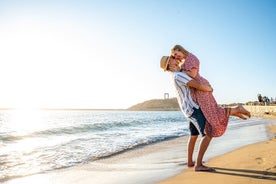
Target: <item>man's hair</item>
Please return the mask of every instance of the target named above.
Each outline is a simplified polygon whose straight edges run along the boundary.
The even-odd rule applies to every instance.
[[[179,51],[186,55],[187,55],[190,53],[180,45],[175,45],[171,50],[171,55],[173,55],[174,51]]]

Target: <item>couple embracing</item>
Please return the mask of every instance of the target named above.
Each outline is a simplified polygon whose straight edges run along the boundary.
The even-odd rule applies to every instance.
[[[245,120],[252,115],[244,107],[240,105],[234,108],[225,108],[218,105],[212,93],[213,90],[208,81],[199,74],[199,67],[200,63],[197,57],[185,49],[180,45],[175,45],[171,50],[170,56],[163,56],[160,61],[160,67],[166,71],[170,72],[176,92],[176,96],[181,110],[185,117],[189,118],[189,123],[190,135],[188,143],[188,159],[187,163],[188,167],[195,167],[195,171],[215,171],[214,169],[203,164],[203,157],[213,137],[218,137],[224,134],[226,130],[230,116],[235,116]],[[202,138],[199,146],[198,155],[195,163],[193,160],[193,155],[195,144],[199,134]]]

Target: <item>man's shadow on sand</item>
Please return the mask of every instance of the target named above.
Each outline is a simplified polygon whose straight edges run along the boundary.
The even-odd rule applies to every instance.
[[[271,180],[275,180],[276,182],[276,174],[275,172],[263,171],[254,170],[238,169],[223,168],[217,167],[213,167],[216,171],[212,173],[221,174],[236,176],[245,177],[259,179]]]

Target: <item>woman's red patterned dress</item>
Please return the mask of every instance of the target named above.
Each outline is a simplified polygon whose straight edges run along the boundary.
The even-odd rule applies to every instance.
[[[212,93],[213,92],[205,92],[191,88],[191,90],[192,98],[197,102],[201,109],[205,117],[207,122],[206,121],[205,131],[207,135],[215,137],[219,137],[219,136],[223,135],[226,130],[228,124],[229,118],[226,109],[218,105]],[[193,68],[197,68],[198,70],[197,76],[194,78],[202,84],[209,85],[210,85],[208,81],[204,78],[199,75],[199,67],[200,63],[197,57],[190,53],[189,53],[184,63],[181,68],[185,71],[186,70],[190,70]]]

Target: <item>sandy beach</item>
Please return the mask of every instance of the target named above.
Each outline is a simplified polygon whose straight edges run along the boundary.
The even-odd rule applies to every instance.
[[[186,183],[195,184],[208,183],[241,184],[272,184],[276,183],[276,125],[270,125],[267,130],[275,135],[270,140],[246,146],[236,150],[230,152],[221,156],[216,157],[207,161],[206,164],[215,168],[217,171],[212,173],[208,172],[194,172],[194,168],[190,168],[178,175],[158,183],[161,184],[175,184]]]

